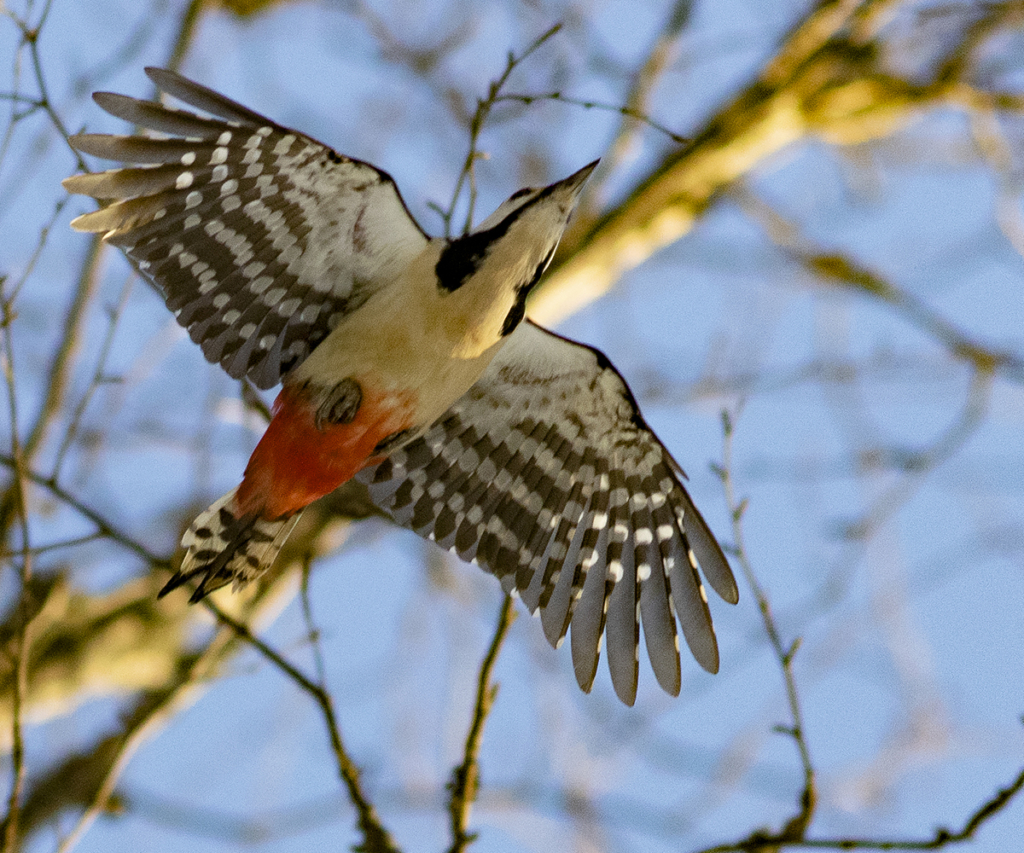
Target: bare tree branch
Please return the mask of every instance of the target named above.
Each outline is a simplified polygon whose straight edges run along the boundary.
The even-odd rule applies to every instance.
[[[450,236],[452,221],[458,201],[463,191],[467,187],[468,201],[466,217],[461,232],[468,232],[472,225],[476,197],[475,174],[476,163],[480,156],[477,146],[479,138],[502,89],[515,69],[562,29],[560,23],[551,27],[529,45],[518,55],[510,51],[508,55],[505,68],[500,76],[489,85],[487,97],[477,100],[477,106],[470,123],[469,132],[469,146],[447,210],[436,209],[443,219],[445,236]]]
[[[803,773],[804,787],[799,799],[799,810],[774,837],[800,839],[804,837],[813,819],[817,802],[817,790],[816,775],[809,749],[799,694],[793,670],[793,661],[801,642],[799,638],[788,644],[784,643],[775,620],[768,597],[760,583],[750,561],[744,540],[742,523],[747,504],[745,499],[739,499],[735,492],[733,477],[733,445],[735,416],[724,410],[722,414],[723,434],[723,463],[717,470],[721,480],[732,522],[734,554],[754,595],[763,624],[783,677],[791,721],[788,726],[778,726],[776,730],[791,737],[796,745]]]
[[[470,726],[466,739],[462,763],[454,769],[451,780],[448,785],[450,795],[448,804],[452,841],[448,853],[462,853],[475,839],[475,835],[467,833],[472,805],[478,795],[479,781],[479,767],[478,758],[485,723],[498,691],[498,686],[491,683],[491,675],[505,637],[515,618],[514,600],[506,595],[500,609],[494,634],[479,671],[475,703]]]
[[[337,762],[339,774],[358,813],[358,825],[363,837],[360,849],[372,853],[399,853],[399,849],[377,816],[375,809],[363,790],[359,770],[345,748],[333,708],[333,699],[324,687],[315,683],[268,645],[253,634],[246,624],[228,615],[207,598],[202,602],[220,622],[229,627],[241,638],[265,657],[302,690],[311,696],[319,707],[327,729],[332,750]]]
[[[915,840],[853,838],[813,839],[786,837],[784,833],[778,836],[754,835],[742,841],[704,848],[697,853],[754,853],[779,849],[883,850],[937,850],[972,840],[981,827],[1006,807],[1024,788],[1024,769],[1010,784],[1000,789],[990,798],[977,807],[958,831],[940,827],[930,838]]]

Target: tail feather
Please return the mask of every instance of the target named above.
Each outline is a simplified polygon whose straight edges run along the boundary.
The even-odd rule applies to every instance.
[[[214,503],[196,518],[184,535],[181,543],[186,552],[176,573],[159,593],[160,598],[195,578],[202,578],[189,600],[195,604],[208,594],[230,583],[238,590],[264,573],[271,566],[301,515],[301,511],[281,519],[267,520],[252,512],[237,517],[233,511],[237,489],[233,489]]]

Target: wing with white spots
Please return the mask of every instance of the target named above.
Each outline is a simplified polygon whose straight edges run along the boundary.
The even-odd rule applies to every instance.
[[[160,289],[168,306],[211,362],[219,362],[232,377],[249,376],[260,388],[269,388],[304,359],[338,322],[377,290],[388,285],[426,247],[427,239],[409,214],[391,177],[371,165],[342,156],[311,138],[282,127],[236,103],[169,71],[149,68],[146,73],[160,89],[212,116],[202,117],[186,111],[110,93],[96,93],[95,100],[105,111],[145,128],[171,135],[167,138],[83,134],[71,138],[74,148],[99,157],[143,165],[71,177],[64,182],[69,191],[113,202],[72,222],[75,229],[101,233],[107,241],[122,247],[137,269]]]
[[[635,699],[641,618],[648,654],[660,685],[675,696],[681,687],[676,620],[692,652],[704,669],[718,671],[718,650],[698,566],[722,599],[735,603],[738,589],[725,556],[679,480],[683,473],[645,423],[626,384],[602,354],[526,323],[514,331],[480,380],[421,437],[357,476],[369,486],[372,499],[399,523],[477,563],[501,579],[506,590],[517,590],[532,612],[539,609],[546,637],[557,646],[571,625],[572,658],[580,686],[589,691],[596,672],[602,634],[608,635],[608,667],[617,693],[629,705]]]

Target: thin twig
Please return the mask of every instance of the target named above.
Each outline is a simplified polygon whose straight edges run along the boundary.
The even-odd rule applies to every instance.
[[[322,690],[326,690],[326,669],[322,647],[320,640],[321,634],[317,627],[313,614],[309,583],[311,575],[311,556],[307,555],[302,564],[300,591],[300,596],[302,611],[307,633],[307,637],[311,646],[314,667],[318,684]]]
[[[785,687],[791,720],[790,726],[779,726],[777,730],[790,736],[796,745],[803,771],[804,783],[798,810],[776,837],[802,839],[813,818],[817,800],[816,776],[807,741],[800,701],[792,666],[793,660],[800,644],[799,638],[788,645],[784,644],[773,616],[769,600],[754,571],[744,543],[742,520],[747,506],[746,500],[737,500],[732,476],[734,423],[733,416],[723,410],[723,464],[717,471],[722,483],[726,501],[730,510],[736,558],[755,597],[765,629],[779,664]]]
[[[472,806],[477,797],[479,782],[479,772],[478,757],[486,721],[498,691],[498,686],[491,683],[491,676],[502,645],[515,616],[513,599],[506,595],[499,612],[496,628],[490,645],[480,667],[473,715],[465,744],[463,762],[455,768],[448,786],[450,794],[448,806],[452,838],[448,853],[462,853],[475,839],[475,834],[466,833]]]
[[[120,530],[100,514],[67,491],[52,477],[47,477],[26,469],[23,476],[26,480],[46,489],[58,499],[95,524],[99,533],[139,555],[154,567],[165,567],[169,565],[169,560],[154,553],[140,542]],[[14,471],[18,470],[16,459],[6,454],[0,452],[0,463]]]
[[[31,27],[22,21],[15,19],[22,31],[23,44],[27,45],[39,95],[39,105],[48,116],[52,124],[66,144],[71,134],[55,109],[49,95],[39,47],[39,39],[43,26],[52,6],[53,0],[47,0],[37,23]],[[86,170],[87,166],[81,154],[67,145],[75,158],[79,169]]]
[[[22,61],[22,47],[24,43],[24,35],[21,42],[12,59],[11,79],[12,89],[10,93],[10,117],[2,138],[0,138],[0,168],[2,168],[14,138],[15,129],[19,120],[40,107],[36,104],[32,104],[23,112],[19,112],[18,108],[22,81],[23,68]],[[7,9],[6,13],[23,32],[25,28],[21,21],[11,12]]]
[[[50,424],[58,413],[70,377],[84,327],[86,310],[96,291],[96,264],[99,254],[99,241],[93,241],[91,249],[83,265],[75,295],[66,317],[62,335],[46,383],[46,396],[38,414],[22,443],[22,462],[27,467],[31,466],[35,453],[42,443]],[[54,125],[67,139],[67,132],[53,109],[43,73],[37,46],[39,27],[51,8],[47,1],[37,26],[33,27],[8,12],[9,16],[21,30],[23,43],[29,45],[38,85],[40,106],[46,109]],[[57,204],[50,222],[42,230],[31,258],[16,286],[17,291],[34,268],[49,235],[50,226],[68,202],[66,198]],[[15,496],[8,490],[0,498],[0,535],[5,534],[12,520]],[[15,73],[16,80],[20,80],[20,64]],[[84,162],[79,158],[79,166],[84,168]],[[14,125],[13,120],[7,133]]]
[[[77,437],[80,425],[90,402],[101,385],[110,381],[106,372],[106,368],[119,322],[131,292],[135,276],[129,276],[125,282],[116,305],[109,313],[107,330],[98,355],[94,372],[88,386],[74,410],[55,458],[52,476],[54,480],[58,480],[67,454]]]
[[[526,59],[557,33],[563,27],[560,23],[551,27],[532,43],[518,56],[511,51],[508,55],[504,71],[495,81],[490,82],[487,98],[477,101],[477,106],[470,124],[470,138],[468,151],[451,197],[451,201],[447,209],[443,210],[436,206],[433,207],[440,215],[444,224],[445,237],[451,235],[451,224],[458,200],[468,182],[468,208],[462,233],[468,232],[471,227],[476,198],[475,175],[475,163],[481,156],[477,146],[479,137],[501,90],[516,67]]]
[[[104,539],[104,535],[98,531],[90,534],[45,544],[32,546],[28,551],[34,557],[56,550],[77,547]],[[0,551],[0,559],[11,559],[25,553],[24,549]]]
[[[510,93],[496,96],[492,102],[518,102],[528,106],[538,101],[548,100],[589,109],[612,112],[638,121],[667,136],[674,142],[681,144],[688,142],[688,138],[674,132],[665,126],[653,120],[646,113],[626,105],[617,105],[589,99],[584,99],[567,96],[560,92],[529,94]]]
[[[66,312],[59,345],[49,369],[46,383],[47,393],[26,443],[26,448],[31,457],[43,442],[53,418],[59,411],[73,372],[86,324],[88,310],[98,291],[99,279],[99,264],[104,245],[100,240],[92,239],[89,244],[69,307]]]

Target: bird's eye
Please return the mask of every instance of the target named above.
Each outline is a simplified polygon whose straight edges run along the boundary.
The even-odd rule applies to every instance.
[[[523,197],[534,191],[532,188],[523,188],[513,193],[509,200],[515,200]]]

